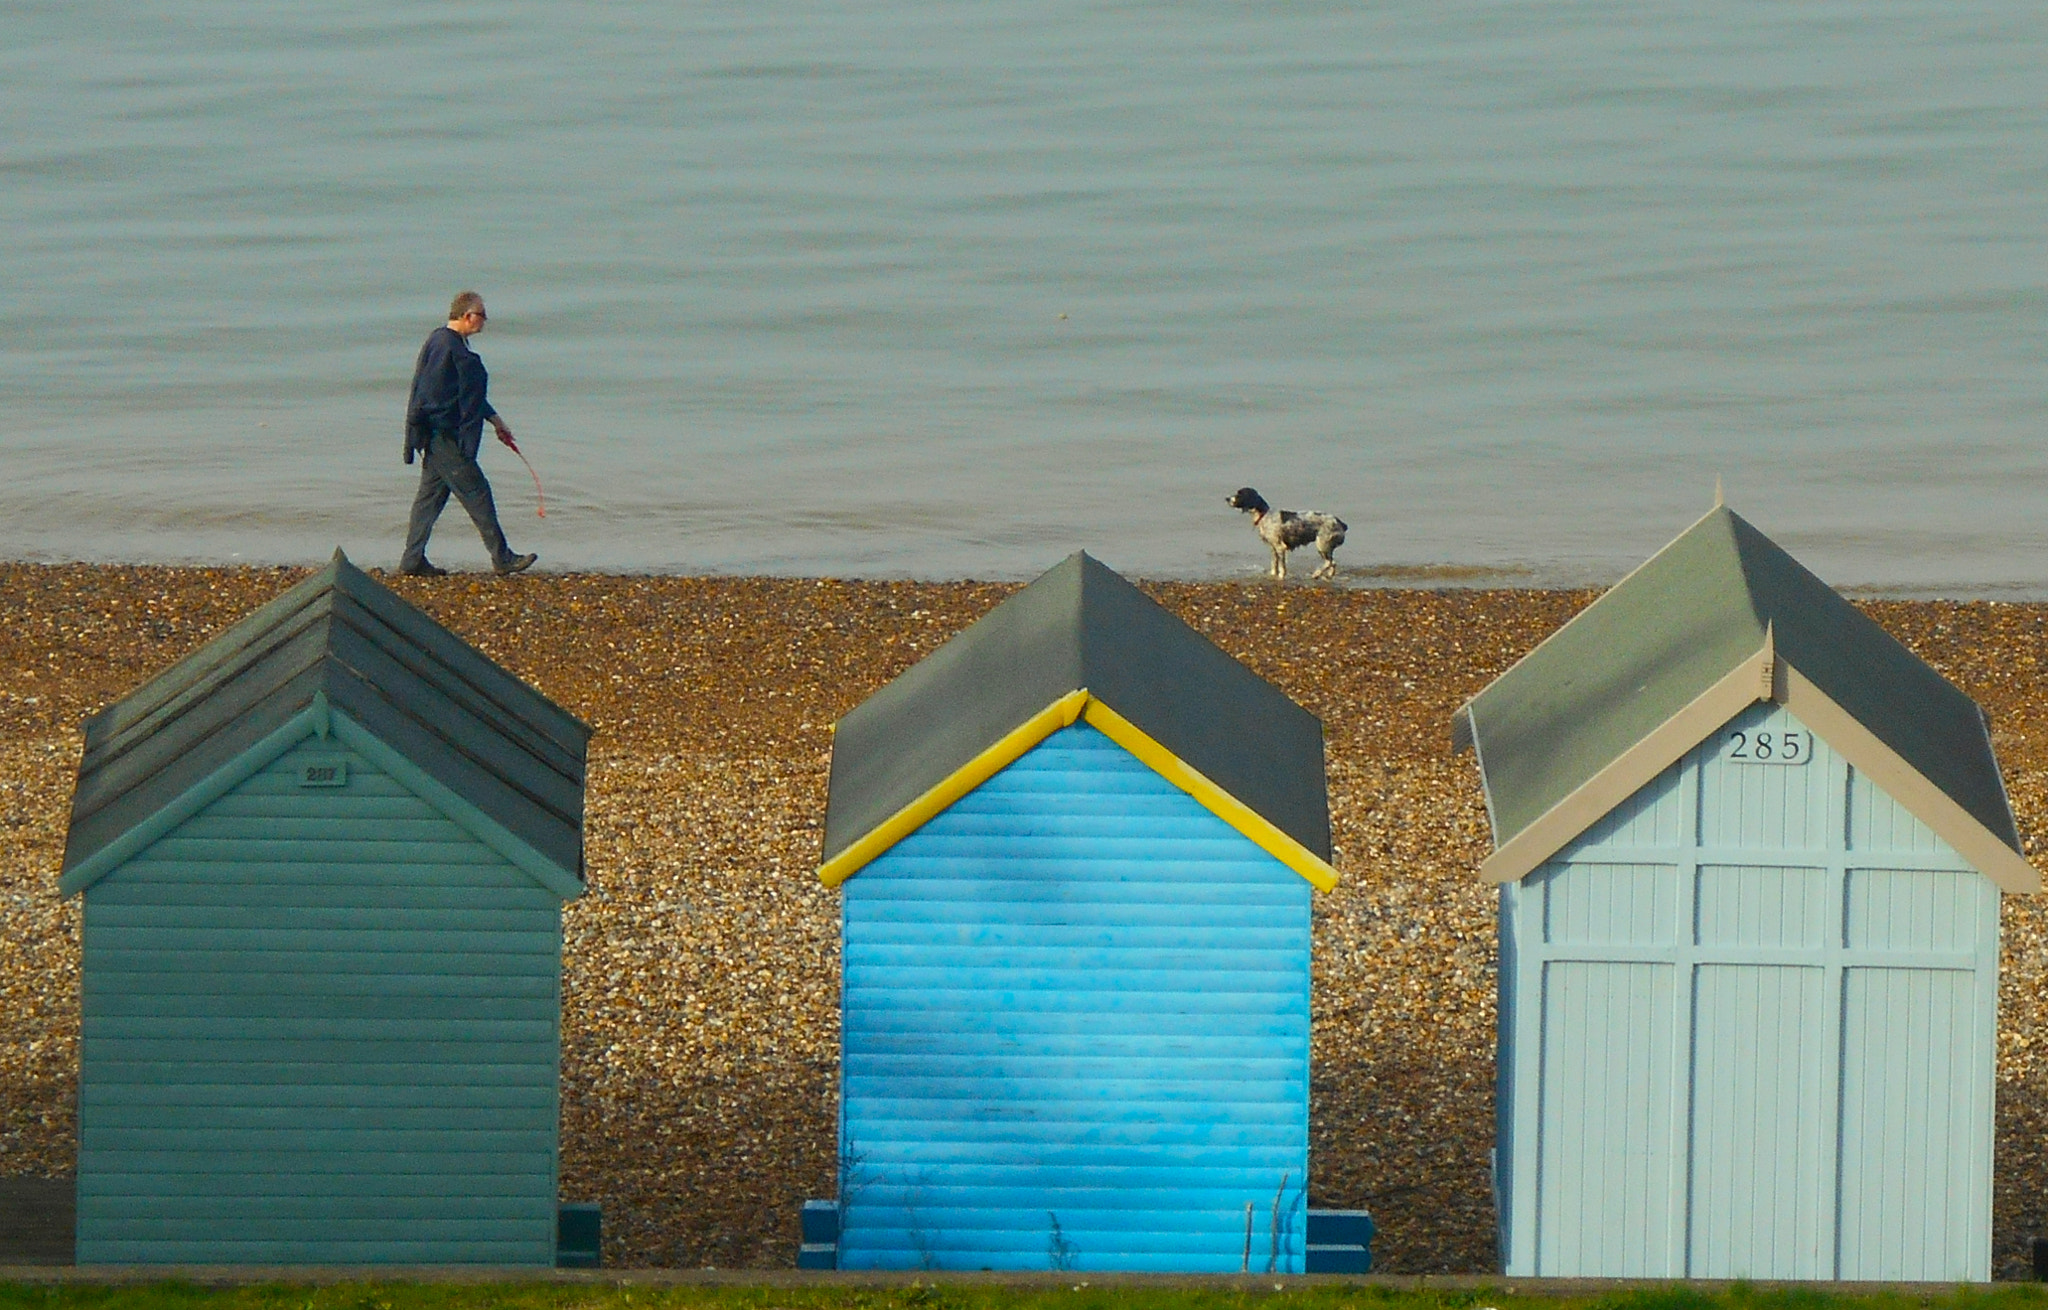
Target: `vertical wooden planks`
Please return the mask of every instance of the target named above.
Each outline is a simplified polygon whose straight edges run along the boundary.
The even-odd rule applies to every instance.
[[[1677,916],[1677,865],[1654,863],[1552,863],[1544,866],[1527,881],[1541,892],[1544,912],[1544,939],[1556,944],[1667,944],[1675,939]]]
[[[1673,1276],[1666,1237],[1670,1225],[1674,1152],[1668,1129],[1673,1073],[1672,974],[1670,965],[1560,961],[1546,967],[1543,983],[1542,1143],[1538,1164],[1539,1269],[1594,1267],[1625,1277]]]
[[[1971,872],[1934,869],[1856,868],[1847,871],[1846,932],[1849,947],[1860,950],[1904,952],[1968,952],[1974,950],[1987,902],[1995,904],[1998,893],[1985,879]]]
[[[1999,893],[1929,829],[1860,773],[1850,770],[1843,936],[1859,967],[1846,969],[1843,985],[1841,1131],[1842,1220],[1837,1238],[1837,1266],[1843,1278],[1988,1279]]]
[[[1826,1028],[1822,968],[1703,964],[1695,971],[1692,1043],[1693,1101],[1687,1263],[1691,1276],[1808,1279],[1829,1277],[1827,1242],[1821,1229],[1821,1194],[1829,1181],[1824,1150],[1825,1105],[1821,1087]]]
[[[1852,768],[1850,772],[1848,845],[1852,851],[1904,852],[1919,855],[1937,855],[1946,846],[1935,833],[1860,771]]]
[[[1503,1244],[1511,1275],[1953,1279],[1986,1277],[1999,895],[1991,883],[1779,706],[1763,704],[1744,712],[1503,897],[1502,1062]],[[1643,1163],[1668,1158],[1674,1196],[1663,1212],[1606,1208],[1643,1188]],[[1803,763],[1743,759],[1761,735],[1804,744]],[[1662,1139],[1637,1135],[1638,1107],[1662,1095],[1670,1113]],[[1617,1049],[1672,1054],[1668,1084],[1621,1060]],[[1642,980],[1668,975],[1673,1007],[1665,1020]]]
[[[1976,1195],[1989,1187],[1975,1149],[1978,1133],[1954,1130],[1971,1127],[1969,1068],[1973,1033],[1970,974],[1961,970],[1849,969],[1844,997],[1840,1262],[1846,1276],[1860,1279],[1954,1281],[1987,1276],[1975,1251]]]
[[[1841,764],[1835,753],[1781,707],[1767,704],[1751,707],[1695,749],[1699,794],[1699,842],[1702,847],[1782,852],[1823,850],[1840,841],[1828,828],[1829,792],[1837,783]],[[1778,752],[1790,734],[1812,755],[1805,764],[1777,764],[1753,760],[1761,744],[1777,743]]]
[[[1660,848],[1675,846],[1682,841],[1683,812],[1692,798],[1686,794],[1684,762],[1677,762],[1597,821],[1566,850],[1587,846]]]
[[[1697,944],[1704,947],[1732,947],[1761,946],[1816,950],[1823,948],[1829,935],[1827,869],[1780,866],[1700,864],[1696,873],[1695,918]]]

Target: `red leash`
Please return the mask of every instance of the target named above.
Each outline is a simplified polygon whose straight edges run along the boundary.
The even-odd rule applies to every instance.
[[[518,456],[526,467],[535,486],[538,504],[537,516],[545,519],[545,501],[541,483],[536,471],[512,438],[508,435],[500,434],[500,440]]]

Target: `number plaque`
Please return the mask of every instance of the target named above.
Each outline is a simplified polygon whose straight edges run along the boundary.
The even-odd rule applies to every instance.
[[[1811,734],[1803,730],[1756,729],[1752,730],[1730,730],[1725,735],[1724,758],[1733,763],[1767,765],[1804,765],[1812,755],[1813,741]]]
[[[299,786],[304,787],[347,787],[347,759],[336,758],[306,761],[299,765]]]

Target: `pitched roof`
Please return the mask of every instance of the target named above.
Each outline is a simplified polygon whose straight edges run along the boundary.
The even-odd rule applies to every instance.
[[[313,708],[324,724],[330,708],[572,879],[581,879],[583,785],[589,728],[354,566],[338,551],[330,564],[260,608],[116,704],[88,718],[63,867],[70,875]]]
[[[1154,768],[1191,774],[1225,795],[1210,798],[1220,814],[1231,800],[1324,866],[1331,855],[1322,730],[1316,718],[1091,556],[1078,552],[1002,603],[851,712],[835,728],[824,846],[826,867],[1007,740],[1021,743],[1014,754],[1082,714],[1143,752],[1154,742]],[[1208,794],[1183,781],[1200,800]]]
[[[1620,761],[1660,739],[1659,759],[1635,759],[1632,775],[1648,768],[1647,781],[1750,702],[1799,697],[1811,702],[1807,722],[1864,769],[1925,780],[1919,789],[1941,815],[1918,814],[1954,845],[1985,849],[1984,837],[2018,857],[2019,841],[1982,712],[1971,699],[1732,510],[1718,506],[1456,711],[1453,742],[1476,747],[1499,854],[1541,824],[1552,830],[1496,878],[1517,878],[1580,832],[1557,826],[1570,798],[1582,797]],[[1843,734],[1869,741],[1860,761]]]

